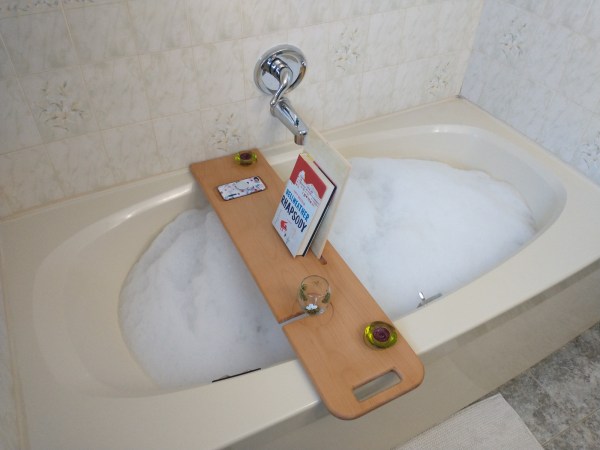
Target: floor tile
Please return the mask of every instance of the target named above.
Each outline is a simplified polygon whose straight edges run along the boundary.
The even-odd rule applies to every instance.
[[[530,369],[501,386],[495,391],[500,393],[519,415],[545,450],[600,450],[600,322]]]
[[[570,417],[569,412],[565,410],[555,401],[551,397],[542,387],[539,383],[526,373],[515,378],[499,388],[498,390],[519,415],[536,438],[540,443],[544,443],[554,436],[568,428],[570,424]]]
[[[545,450],[570,450],[574,449],[581,450],[596,450],[600,449],[600,410],[578,424],[570,428],[553,439],[543,446]]]
[[[543,388],[560,407],[569,413],[575,423],[586,417],[600,407],[600,326],[597,324],[556,352],[532,368],[528,372]]]

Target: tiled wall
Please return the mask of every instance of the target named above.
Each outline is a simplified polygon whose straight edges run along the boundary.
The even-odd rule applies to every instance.
[[[302,85],[290,95],[297,110],[309,125],[322,130],[459,94],[483,0],[91,0],[0,0],[0,218],[38,205],[183,167],[189,163],[251,146],[263,146],[292,137],[285,128],[268,115],[268,98],[254,87],[252,76],[255,62],[263,51],[279,43],[294,43],[304,51],[310,64]]]
[[[600,0],[486,0],[476,37],[473,51],[461,94],[530,137],[600,184]]]

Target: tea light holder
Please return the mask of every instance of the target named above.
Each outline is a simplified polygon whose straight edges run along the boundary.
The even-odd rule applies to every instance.
[[[376,321],[369,324],[364,330],[363,336],[365,341],[369,346],[382,349],[391,347],[398,341],[398,333],[394,326],[385,322],[380,321]]]
[[[254,164],[258,159],[258,157],[256,153],[251,151],[239,151],[241,152],[237,152],[234,156],[234,161],[238,164],[244,166],[246,166]]]

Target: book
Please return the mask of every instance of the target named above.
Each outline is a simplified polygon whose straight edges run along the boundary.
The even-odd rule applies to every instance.
[[[311,158],[306,153],[301,153],[298,157],[286,185],[272,222],[274,227],[288,248],[292,256],[305,255],[316,233],[334,194],[336,187]]]
[[[332,146],[327,141],[316,129],[312,129],[310,133],[305,137],[304,144],[304,151],[310,156],[329,179],[336,186],[335,193],[327,207],[327,211],[323,218],[313,239],[310,248],[317,258],[321,258],[324,249],[327,243],[329,233],[335,220],[336,211],[343,194],[344,189],[350,172],[351,166],[349,162]]]

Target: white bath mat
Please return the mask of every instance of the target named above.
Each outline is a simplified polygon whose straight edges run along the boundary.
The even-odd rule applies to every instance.
[[[442,423],[430,429],[401,446],[395,448],[394,450],[489,450],[507,449],[514,450],[533,450],[542,448],[530,431],[518,415],[499,393],[481,401],[460,411]]]

